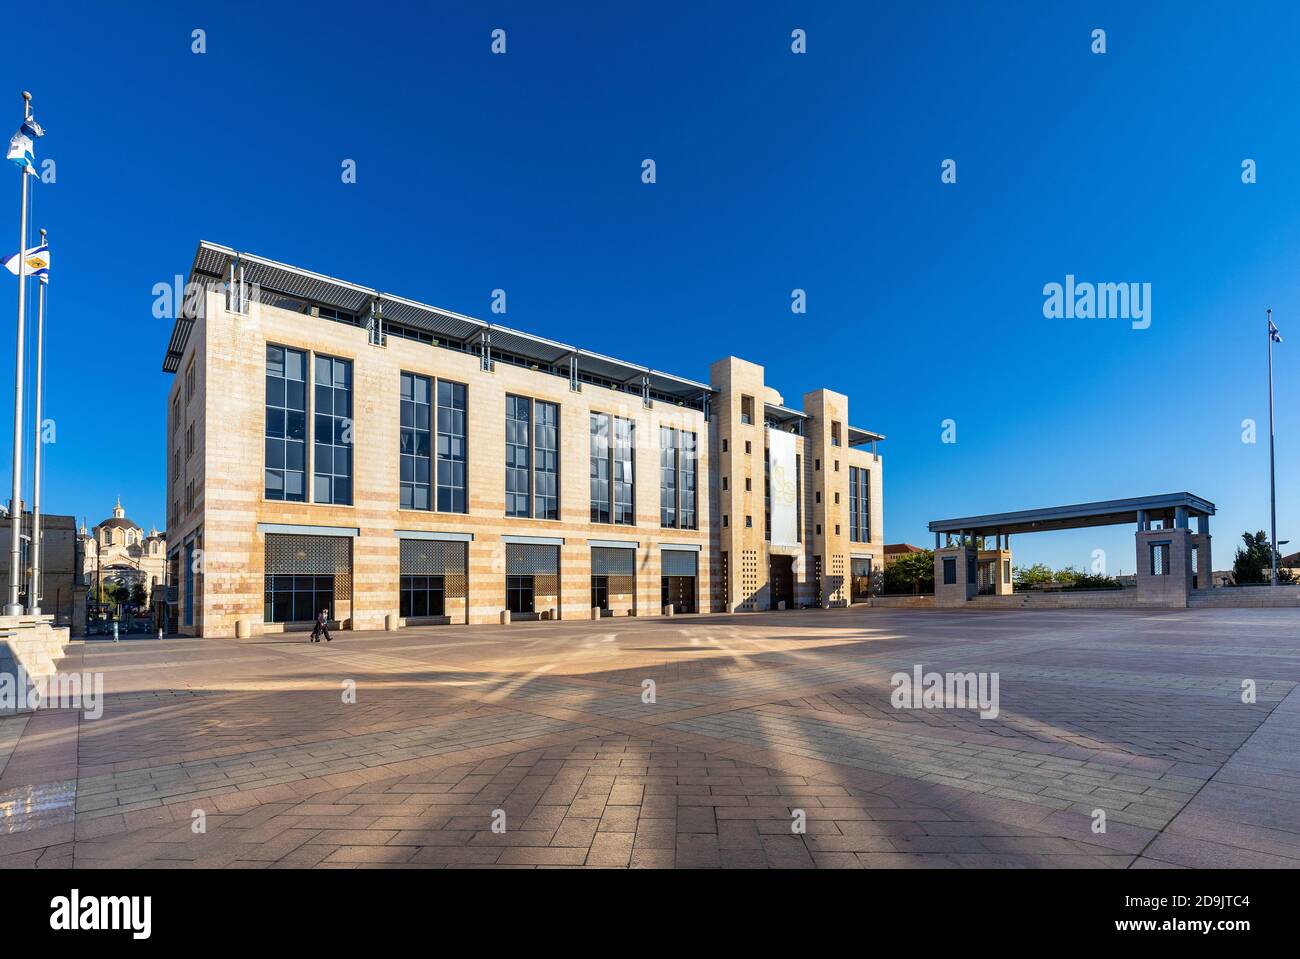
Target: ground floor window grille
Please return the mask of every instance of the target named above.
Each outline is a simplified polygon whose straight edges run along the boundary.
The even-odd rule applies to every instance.
[[[675,613],[692,613],[697,611],[697,579],[698,553],[693,551],[665,549],[661,551],[661,601],[664,606],[672,606]]]
[[[265,538],[264,621],[272,623],[310,622],[325,608],[331,618],[336,618],[335,602],[352,600],[352,537],[268,533]]]
[[[592,547],[593,607],[608,609],[608,595],[632,595],[635,591],[635,550],[630,548]],[[601,580],[599,586],[602,591],[598,602],[597,580]]]
[[[559,550],[556,545],[522,543],[506,543],[506,590],[507,608],[513,613],[534,613],[536,596],[559,598],[558,558]]]
[[[399,613],[402,617],[440,617],[446,615],[446,599],[465,599],[467,591],[467,545],[463,542],[402,539],[400,549],[400,590]]]

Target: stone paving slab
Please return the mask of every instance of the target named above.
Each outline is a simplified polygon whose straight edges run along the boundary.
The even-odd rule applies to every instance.
[[[1203,865],[1300,865],[1300,610],[1203,610],[1192,615],[1113,611],[981,613],[853,609],[646,620],[424,628],[372,634],[341,633],[329,647],[270,636],[254,642],[184,640],[71,645],[62,669],[103,671],[107,695],[102,719],[55,711],[0,720],[0,867],[307,868],[1172,868]],[[927,670],[999,673],[1000,715],[988,719],[969,709],[894,710],[889,678],[918,664]],[[1241,679],[1255,681],[1257,702],[1241,702]],[[641,699],[645,679],[655,681],[655,702]],[[1097,809],[1106,812],[1106,831],[1093,832]],[[199,809],[206,829],[191,828]]]

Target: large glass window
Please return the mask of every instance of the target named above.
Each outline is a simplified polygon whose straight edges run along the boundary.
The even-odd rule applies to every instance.
[[[445,512],[467,513],[466,478],[466,386],[440,379],[437,383],[437,510]]]
[[[613,476],[613,523],[635,525],[635,481],[634,458],[635,424],[629,419],[614,417],[612,458]]]
[[[677,456],[678,430],[661,426],[660,432],[661,508],[661,527],[677,527],[678,465]]]
[[[558,520],[559,410],[558,404],[507,394],[506,401],[505,489],[506,501],[506,515]]]
[[[531,495],[531,440],[532,400],[507,394],[506,401],[505,445],[505,511],[507,516],[529,516]]]
[[[596,523],[610,523],[610,472],[609,415],[592,413],[590,420],[590,478],[591,522]]]
[[[307,433],[306,352],[268,344],[266,350],[265,423],[265,470],[264,493],[266,499],[300,501],[306,500],[305,470]]]
[[[401,376],[400,415],[400,508],[427,510],[432,509],[431,483],[432,456],[432,382],[429,378],[403,372]]]
[[[661,427],[660,434],[661,460],[661,526],[674,528],[695,529],[697,521],[696,498],[696,433]]]
[[[850,541],[855,542],[870,542],[870,471],[863,468],[849,467],[849,497]]]
[[[683,529],[697,529],[697,449],[695,432],[683,432],[679,434],[680,451],[679,455],[681,475],[680,480],[679,517],[679,527]]]
[[[559,519],[558,498],[559,463],[559,406],[555,403],[536,401],[535,405],[534,450],[534,517],[541,519]]]
[[[334,610],[334,577],[321,575],[266,575],[265,579],[264,608],[264,621],[270,623],[303,623],[313,621],[321,610]]]
[[[314,393],[313,502],[347,505],[352,503],[352,366],[350,361],[317,354],[315,358]]]
[[[400,616],[405,617],[445,616],[445,580],[443,576],[402,575],[400,586]]]
[[[194,622],[194,595],[195,587],[194,564],[193,558],[194,554],[194,547],[192,543],[185,545],[185,573],[184,584],[185,588],[184,607],[184,625],[192,626]]]

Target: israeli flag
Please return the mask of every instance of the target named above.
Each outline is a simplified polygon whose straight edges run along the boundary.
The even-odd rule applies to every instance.
[[[40,137],[44,136],[44,130],[36,121],[34,117],[28,117],[11,139],[7,155],[9,160],[24,169],[28,175],[37,175],[34,163],[33,140]]]
[[[1271,341],[1278,343],[1283,343],[1282,338],[1278,329],[1270,319],[1268,324],[1269,328],[1269,333]]]
[[[38,276],[43,283],[48,282],[48,277],[50,265],[50,253],[48,244],[44,244],[26,251],[24,274]],[[17,276],[19,272],[19,258],[17,254],[11,254],[3,259],[3,265],[8,271]]]

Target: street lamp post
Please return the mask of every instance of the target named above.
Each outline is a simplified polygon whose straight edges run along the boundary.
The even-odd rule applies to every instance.
[[[1269,443],[1270,463],[1270,537],[1271,563],[1271,585],[1276,587],[1279,581],[1277,559],[1275,473],[1274,414],[1274,400],[1272,346],[1274,342],[1281,342],[1281,337],[1271,318],[1271,309],[1267,309],[1268,342],[1269,410],[1270,439]]]

